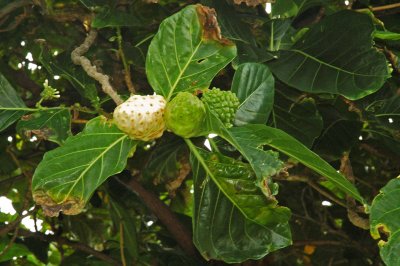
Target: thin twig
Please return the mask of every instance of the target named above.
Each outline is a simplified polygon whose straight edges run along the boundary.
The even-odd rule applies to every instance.
[[[383,11],[396,8],[400,8],[400,3],[396,3],[394,4],[390,4],[381,6],[366,8],[360,9],[356,9],[356,11],[361,12],[369,11],[376,12]]]
[[[273,178],[276,179],[276,177],[278,177],[277,181],[278,180],[291,181],[295,181],[307,183],[308,185],[319,193],[324,196],[328,199],[345,208],[347,208],[346,204],[339,199],[333,195],[332,195],[307,177],[306,176],[290,175],[287,177],[281,178],[278,176],[275,177]]]
[[[81,119],[72,119],[71,122],[77,124],[86,124],[88,121],[89,120]]]
[[[124,253],[124,231],[123,224],[121,221],[119,224],[120,241],[120,255],[122,263],[123,266],[127,266],[126,261]]]
[[[27,230],[21,228],[20,231],[20,236],[25,237],[29,237],[41,240],[47,242],[55,242],[59,244],[60,245],[65,245],[69,246],[74,249],[79,250],[86,253],[91,255],[99,259],[109,263],[112,265],[121,265],[121,263],[104,253],[97,251],[83,243],[79,242],[72,241],[66,238],[58,236],[52,235],[47,235],[40,232],[31,232]]]
[[[11,239],[5,248],[1,251],[0,252],[0,258],[5,254],[8,252],[15,242],[16,239],[18,235],[19,229],[19,223],[22,221],[19,221],[18,225],[15,227],[12,238]]]
[[[360,228],[365,230],[369,230],[369,220],[361,217],[357,212],[357,206],[354,198],[348,196],[346,197],[347,203],[347,212],[349,220],[352,224]],[[349,156],[348,152],[342,156],[341,160],[340,171],[348,180],[354,184],[355,179],[349,157]]]
[[[198,254],[193,244],[191,234],[183,224],[179,220],[176,216],[159,198],[159,197],[148,191],[133,177],[129,182],[124,182],[119,179],[116,180],[124,185],[124,186],[138,195],[142,199],[144,203],[159,219],[163,223],[182,249],[186,254],[192,257],[198,257]]]
[[[347,208],[346,204],[344,203],[334,196],[333,196],[313,182],[313,181],[310,180],[306,183],[309,185],[318,192],[330,200],[341,206],[345,208]]]
[[[74,64],[81,65],[82,67],[88,75],[98,81],[101,85],[104,92],[112,98],[117,105],[121,104],[123,101],[111,85],[109,80],[109,76],[108,76],[97,71],[96,66],[92,65],[89,59],[83,56],[89,49],[93,43],[97,35],[97,31],[92,29],[89,33],[84,41],[80,46],[73,50],[71,54],[71,58]]]
[[[123,64],[124,68],[124,76],[125,82],[130,92],[133,94],[135,93],[135,88],[132,82],[132,80],[130,70],[130,66],[127,62],[123,49],[122,42],[122,36],[121,32],[120,27],[117,27],[117,35],[118,49],[119,55]]]
[[[29,0],[21,0],[17,1],[10,1],[12,2],[1,9],[0,10],[0,19],[1,19],[8,14],[19,8],[29,5],[33,4],[33,2]]]

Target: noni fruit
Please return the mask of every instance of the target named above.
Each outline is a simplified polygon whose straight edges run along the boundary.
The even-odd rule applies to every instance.
[[[165,129],[164,113],[165,111],[166,102],[163,96],[157,95],[147,95],[143,96],[139,95],[133,95],[126,101],[120,105],[114,110],[113,117],[115,123],[119,129],[127,134],[130,138],[140,140],[147,141],[161,137]]]
[[[201,100],[208,105],[210,109],[221,121],[226,127],[231,127],[237,110],[240,103],[238,99],[234,93],[230,91],[223,91],[217,88],[212,88],[214,89],[204,91]]]
[[[167,104],[165,114],[165,119],[167,128],[177,135],[187,138],[196,136],[200,133],[202,124],[205,118],[206,111],[203,102],[199,98],[192,94],[188,92],[180,92]]]

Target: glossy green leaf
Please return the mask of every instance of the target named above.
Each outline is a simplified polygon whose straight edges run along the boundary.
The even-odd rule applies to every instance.
[[[244,164],[219,154],[214,154],[210,155],[202,150],[197,149],[190,141],[187,141],[191,151],[202,166],[211,180],[216,184],[221,191],[243,214],[246,218],[261,225],[267,226],[273,224],[279,223],[283,221],[287,222],[290,216],[290,209],[277,206],[276,200],[269,200],[262,192],[257,185],[258,181],[254,175],[250,165]],[[279,171],[281,167],[271,164],[270,167],[272,168],[276,167],[275,171]]]
[[[236,95],[240,101],[240,105],[236,113],[234,124],[239,126],[250,123],[257,124],[265,124],[267,121],[273,105],[274,99],[274,78],[266,65],[255,63],[247,63],[239,66],[233,78],[233,81],[231,89]]]
[[[293,158],[325,177],[345,193],[353,197],[361,203],[365,203],[365,201],[359,193],[356,187],[351,183],[342,175],[337,172],[334,168],[309,149],[294,138],[281,130],[263,125],[249,125],[231,128],[229,131],[233,137],[242,149],[249,149],[252,147],[261,147],[259,146],[267,145]]]
[[[29,110],[11,85],[4,76],[0,72],[0,132],[2,131],[19,119]]]
[[[387,266],[396,266],[400,264],[400,258],[398,255],[400,252],[400,222],[399,218],[400,214],[400,207],[399,209],[400,201],[400,177],[392,180],[385,186],[381,189],[380,193],[374,199],[370,211],[370,231],[373,238],[378,239],[382,238],[380,232],[387,235],[388,237],[387,241],[381,239],[378,244],[379,245],[381,258],[385,262]]]
[[[265,197],[254,184],[255,180],[251,169],[248,165],[218,154],[205,152],[192,146],[191,161],[192,165],[194,182],[194,195],[193,234],[195,245],[206,259],[216,259],[231,263],[238,263],[250,259],[258,259],[275,250],[282,248],[291,244],[291,235],[288,223],[290,212],[286,207],[269,207]],[[264,218],[257,222],[247,217],[249,215],[255,217]],[[247,215],[242,214],[244,208]]]
[[[277,184],[273,183],[271,177],[279,172],[283,167],[283,162],[279,160],[277,152],[270,150],[265,150],[258,145],[251,145],[251,143],[239,142],[224,125],[210,110],[207,105],[207,114],[204,126],[206,133],[214,133],[225,139],[239,151],[249,163],[255,172],[257,179],[256,183],[264,194],[264,195],[268,197],[271,202],[277,203],[276,199],[273,196],[277,194],[278,189]]]
[[[281,80],[291,86],[303,91],[315,93],[325,93],[340,94],[351,100],[359,99],[380,89],[385,81],[389,76],[389,69],[384,55],[372,46],[372,34],[375,28],[370,17],[366,15],[350,11],[341,11],[325,18],[308,31],[288,50],[281,51],[278,60],[274,61],[269,64],[272,72]]]
[[[49,140],[57,143],[62,144],[71,134],[71,117],[70,110],[65,108],[61,108],[58,109],[41,110],[37,112],[27,115],[23,116],[21,120],[17,124],[17,132],[21,135],[30,138],[35,135],[39,139]]]
[[[111,175],[121,172],[124,168],[129,154],[136,142],[130,139],[114,125],[107,121],[102,117],[98,117],[89,121],[83,131],[75,136],[69,137],[62,146],[46,153],[43,159],[36,169],[32,182],[32,190],[35,201],[42,206],[47,215],[57,215],[60,210],[67,214],[76,214],[82,211],[82,210],[94,191],[98,187]]]
[[[387,31],[377,31],[379,30],[375,31],[373,36],[378,39],[385,40],[397,41],[400,40],[400,33],[398,33]]]
[[[274,126],[281,129],[301,142],[307,147],[311,147],[314,141],[320,134],[323,128],[323,121],[321,116],[317,109],[315,102],[313,98],[304,98],[298,101],[298,95],[291,92],[293,91],[285,90],[281,90],[281,87],[276,93],[273,117]]]
[[[203,89],[208,88],[215,75],[231,61],[236,55],[236,48],[234,44],[229,41],[218,36],[219,28],[213,20],[213,15],[211,10],[200,5],[190,5],[163,21],[149,48],[146,61],[146,73],[150,84],[156,93],[161,94],[169,100],[176,94],[181,91],[187,91],[192,92],[198,89]],[[205,27],[206,24],[214,25],[210,27]]]

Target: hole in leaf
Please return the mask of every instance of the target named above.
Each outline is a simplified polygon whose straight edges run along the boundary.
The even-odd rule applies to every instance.
[[[386,226],[384,225],[380,225],[378,228],[379,236],[380,234],[380,239],[385,242],[387,242],[390,236],[390,232]]]

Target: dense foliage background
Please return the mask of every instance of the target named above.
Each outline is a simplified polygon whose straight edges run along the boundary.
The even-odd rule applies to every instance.
[[[277,0],[272,5],[259,1],[189,1],[171,0],[149,1],[130,0],[122,1],[93,0],[65,1],[18,0],[12,1],[0,0],[0,265],[223,265],[227,262],[244,261],[242,265],[385,265],[399,265],[400,214],[397,208],[400,203],[398,175],[400,171],[400,62],[400,6],[397,1]],[[155,142],[124,142],[124,155],[128,156],[130,145],[136,145],[135,155],[126,162],[113,161],[118,167],[105,182],[94,187],[95,192],[86,194],[88,203],[78,215],[45,216],[43,209],[33,201],[31,188],[32,178],[45,153],[72,142],[66,140],[84,130],[88,134],[101,128],[98,115],[111,118],[115,103],[101,88],[98,82],[71,61],[71,52],[82,43],[91,27],[98,30],[97,38],[86,55],[99,72],[109,75],[111,84],[125,100],[131,92],[148,94],[173,91],[153,82],[163,75],[155,49],[149,46],[162,21],[190,5],[199,3],[215,9],[222,34],[236,46],[237,56],[226,47],[217,52],[230,63],[215,76],[201,78],[204,84],[188,83],[186,87],[202,89],[212,80],[211,86],[236,92],[241,102],[249,100],[249,108],[260,108],[255,112],[239,110],[234,127],[224,138],[196,138],[188,143],[168,131]],[[251,231],[260,238],[252,240],[255,244],[244,247],[245,253],[262,246],[270,250],[247,256],[258,260],[245,260],[246,254],[226,255],[218,254],[219,246],[215,250],[215,254],[202,254],[212,260],[206,261],[194,247],[191,234],[193,213],[193,191],[203,186],[200,181],[206,176],[199,162],[189,155],[198,149],[191,145],[204,148],[199,153],[212,169],[214,157],[228,165],[219,178],[247,174],[254,177],[246,161],[258,166],[257,157],[242,157],[239,152],[249,154],[247,148],[271,145],[279,154],[279,161],[272,152],[260,153],[260,160],[268,158],[275,163],[284,163],[278,172],[270,171],[268,178],[268,192],[291,211],[289,222],[292,240],[262,239],[266,229]],[[260,124],[260,120],[271,128],[278,128],[300,141],[304,146],[277,132],[276,139],[270,137],[258,142],[254,132],[265,128],[251,125],[241,132],[241,125]],[[165,22],[163,34],[157,35],[158,45],[173,46],[179,51],[186,50],[188,43],[172,41]],[[343,181],[316,157],[312,157],[305,147],[309,148],[343,174],[349,181]],[[201,238],[209,233],[195,231],[196,247],[203,251],[208,248]],[[247,142],[232,146],[229,138],[248,136]],[[238,243],[232,239],[217,245],[236,248]],[[203,143],[209,144],[220,153],[210,155]],[[54,170],[47,164],[40,168],[40,175]],[[185,14],[174,26],[185,28]],[[87,158],[78,154],[72,158],[76,163]],[[116,129],[105,129],[105,133],[123,134]],[[114,141],[105,137],[98,139],[100,144]],[[160,54],[168,62],[174,54]],[[250,216],[262,208],[255,204]],[[47,213],[58,213],[58,209],[48,208]],[[389,181],[384,193],[375,198]],[[286,208],[277,213],[285,217]],[[84,140],[75,144],[85,146]],[[246,230],[238,235],[244,238]]]

